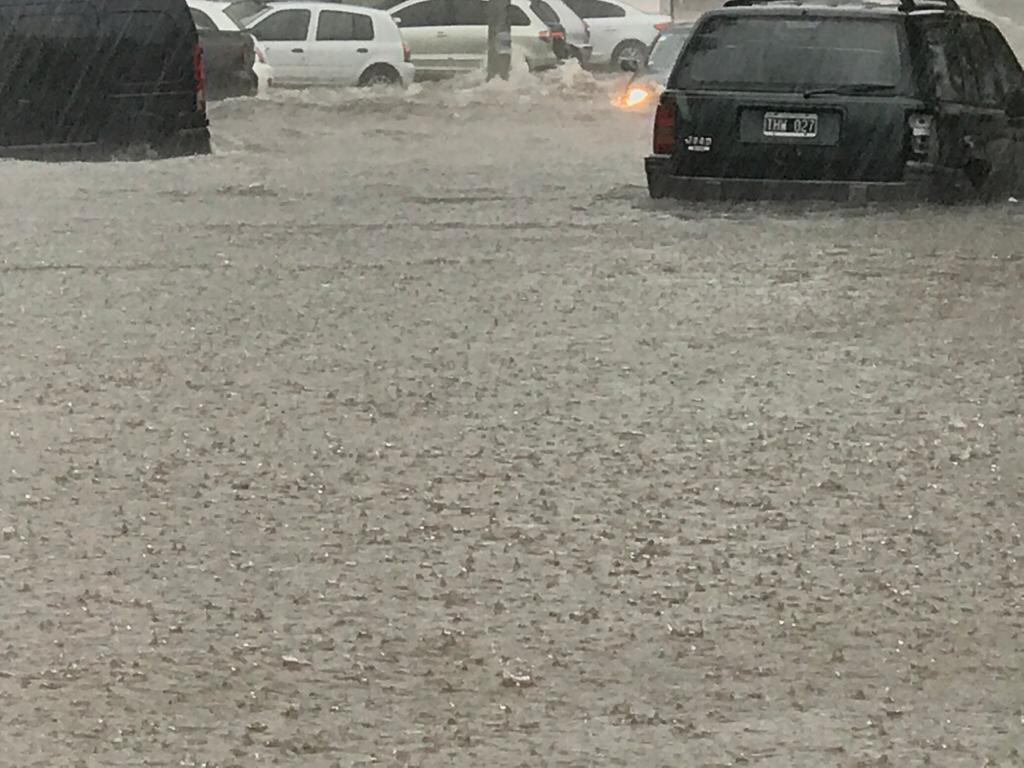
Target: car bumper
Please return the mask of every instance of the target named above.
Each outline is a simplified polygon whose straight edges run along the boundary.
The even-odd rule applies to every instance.
[[[0,157],[23,160],[64,162],[69,161],[99,161],[124,158],[123,152],[133,149],[130,143],[116,141],[34,144],[30,145],[0,146]],[[141,153],[140,157],[165,158],[207,154],[211,153],[210,134],[208,127],[197,127],[180,130],[169,135],[145,144],[146,152]]]
[[[259,87],[259,79],[257,73],[252,69],[234,73],[227,73],[221,77],[210,77],[207,82],[207,98],[212,101],[229,98],[252,96],[257,94]]]
[[[582,66],[586,66],[590,63],[592,55],[592,46],[588,45],[579,46],[571,45],[569,47],[570,54],[573,58],[577,59]]]
[[[403,86],[407,87],[413,83],[415,79],[416,69],[412,63],[406,62],[394,65],[399,74]]]
[[[253,65],[252,69],[258,80],[258,93],[263,94],[273,83],[273,68],[268,64],[257,61]]]
[[[860,204],[876,202],[950,202],[971,197],[972,189],[960,171],[921,163],[911,163],[906,166],[904,180],[895,182],[821,181],[700,177],[672,175],[672,158],[667,156],[648,156],[644,162],[651,198],[670,198],[698,201],[785,201],[814,200]]]

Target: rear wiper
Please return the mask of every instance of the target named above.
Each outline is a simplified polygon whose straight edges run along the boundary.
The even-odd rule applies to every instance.
[[[895,90],[895,86],[887,84],[869,83],[863,84],[855,84],[825,88],[812,89],[804,92],[804,98],[809,98],[820,95],[864,95],[876,93],[890,92]]]

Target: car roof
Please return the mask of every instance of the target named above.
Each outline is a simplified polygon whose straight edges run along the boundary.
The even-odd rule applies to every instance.
[[[727,0],[722,7],[709,11],[706,15],[718,15],[733,16],[738,14],[777,15],[791,16],[795,13],[812,12],[817,15],[890,17],[929,14],[950,14],[967,15],[955,0]]]
[[[186,3],[182,0],[0,0],[0,8],[7,9],[30,6],[34,9],[49,7],[55,9],[66,9],[84,5],[90,6],[100,12],[130,11],[134,10],[145,11],[171,11],[175,13],[187,11]]]
[[[324,10],[345,11],[379,18],[384,17],[391,18],[389,11],[377,9],[365,6],[339,3],[335,2],[320,2],[316,0],[281,0],[277,2],[265,2],[266,9],[280,10],[299,7],[310,10]]]

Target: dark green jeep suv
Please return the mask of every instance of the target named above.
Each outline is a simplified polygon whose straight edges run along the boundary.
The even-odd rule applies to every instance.
[[[860,202],[879,200],[948,201],[1001,198],[1024,193],[1024,71],[1002,34],[992,23],[964,12],[953,0],[728,0],[722,8],[704,14],[679,56],[655,115],[653,154],[645,160],[650,196],[695,199],[823,199]]]

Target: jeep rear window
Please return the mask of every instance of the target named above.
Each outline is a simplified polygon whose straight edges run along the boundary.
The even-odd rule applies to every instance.
[[[195,40],[184,26],[191,18],[187,15],[177,18],[161,11],[137,10],[133,11],[116,11],[106,16],[104,25],[113,42],[108,59],[109,73],[114,75],[120,83],[180,83],[192,80],[193,74],[193,45]]]
[[[776,16],[710,17],[697,29],[682,54],[674,79],[675,88],[740,88],[750,90],[798,91],[810,88],[873,84],[899,87],[904,82],[902,29],[892,20],[842,17]]]

